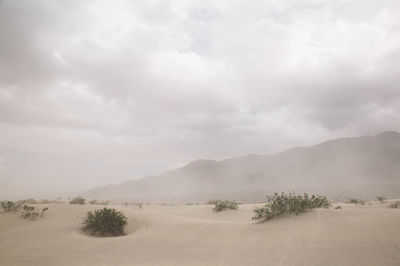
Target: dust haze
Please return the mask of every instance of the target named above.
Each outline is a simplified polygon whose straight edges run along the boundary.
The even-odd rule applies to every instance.
[[[0,265],[16,266],[47,265],[73,266],[110,265],[170,266],[239,265],[306,265],[350,266],[400,265],[400,0],[216,0],[148,0],[144,1],[70,0],[0,0]]]

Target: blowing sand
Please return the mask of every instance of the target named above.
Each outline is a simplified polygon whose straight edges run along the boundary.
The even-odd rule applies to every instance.
[[[295,217],[284,217],[261,224],[256,224],[251,221],[253,205],[241,205],[239,210],[213,213],[210,206],[203,205],[183,206],[146,206],[142,209],[131,207],[116,207],[129,217],[128,235],[112,238],[100,238],[90,237],[80,232],[79,227],[87,211],[101,207],[97,206],[76,206],[64,204],[46,205],[50,210],[45,217],[32,221],[23,220],[15,214],[0,214],[0,265],[83,265],[88,266],[115,265],[246,265],[400,265],[400,209],[387,209],[385,205],[357,206],[344,204],[342,210],[327,209],[317,209]]]

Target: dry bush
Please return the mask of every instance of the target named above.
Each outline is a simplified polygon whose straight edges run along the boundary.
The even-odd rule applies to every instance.
[[[234,201],[222,200],[219,200],[215,201],[213,209],[215,212],[219,212],[224,210],[229,209],[235,210],[238,209],[238,203]]]
[[[347,203],[349,203],[359,205],[359,204],[361,205],[365,205],[365,201],[360,199],[355,198],[351,198]]]
[[[15,212],[20,210],[23,204],[21,201],[10,201],[6,200],[8,201],[2,201],[0,202],[0,206],[4,213],[5,212]]]
[[[47,207],[43,208],[41,212],[37,212],[35,211],[35,207],[27,205],[25,205],[23,206],[23,210],[21,214],[21,215],[24,219],[28,219],[35,220],[37,216],[43,217],[46,211],[48,211],[48,209]]]
[[[396,200],[398,201],[391,202],[388,206],[390,208],[397,208],[395,209],[400,208],[400,200]]]
[[[72,204],[81,205],[85,205],[86,201],[87,200],[82,197],[77,197],[73,198],[69,203]]]
[[[385,203],[386,202],[386,198],[383,196],[376,196],[376,200],[381,203]]]

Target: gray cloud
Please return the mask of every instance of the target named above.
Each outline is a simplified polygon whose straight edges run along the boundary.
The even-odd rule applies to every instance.
[[[288,1],[254,1],[250,3],[239,1],[153,1],[136,2],[122,1],[0,1],[0,181],[2,193],[25,195],[29,186],[34,193],[50,188],[54,191],[76,190],[158,173],[198,158],[223,158],[252,153],[271,153],[295,146],[312,144],[330,138],[368,134],[386,130],[400,130],[399,58],[400,54],[400,7],[397,1]]]

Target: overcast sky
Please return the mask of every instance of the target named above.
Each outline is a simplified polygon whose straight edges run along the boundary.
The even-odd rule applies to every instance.
[[[104,184],[117,183],[172,169],[199,158],[219,159],[250,154],[269,154],[293,147],[313,144],[332,138],[372,134],[388,130],[400,130],[400,1],[354,0],[192,1],[188,0],[100,1],[14,1],[0,0],[0,195],[28,195],[50,190],[54,192],[81,190]]]

